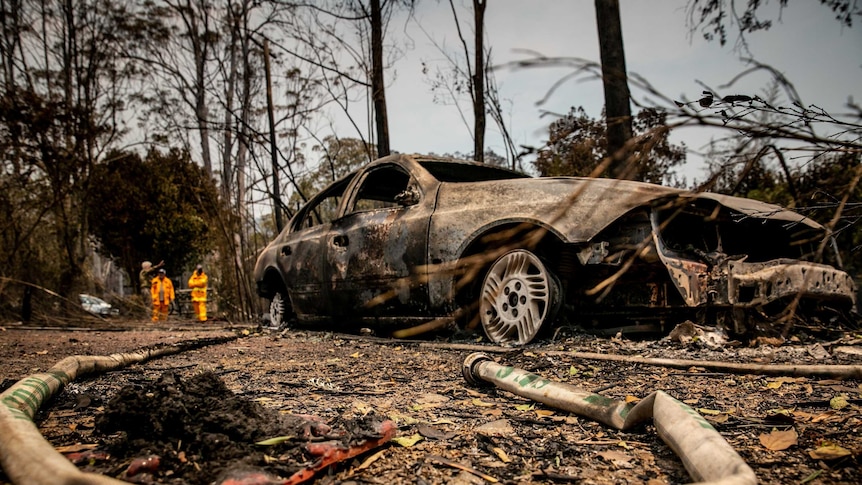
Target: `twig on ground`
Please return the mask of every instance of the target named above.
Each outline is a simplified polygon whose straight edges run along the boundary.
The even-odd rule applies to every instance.
[[[428,455],[426,459],[429,461],[461,470],[470,473],[487,481],[493,483],[497,483],[500,481],[493,477],[473,468],[447,459],[437,455]]]
[[[710,361],[656,358],[647,358],[636,356],[631,356],[582,352],[548,351],[545,355],[556,356],[563,356],[578,359],[610,361],[642,364],[685,369],[692,367],[696,367],[729,373],[780,376],[858,379],[862,378],[862,365],[799,365],[732,363]]]

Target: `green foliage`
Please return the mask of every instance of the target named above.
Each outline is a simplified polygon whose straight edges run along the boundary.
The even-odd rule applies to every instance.
[[[549,139],[545,147],[539,150],[535,165],[541,176],[589,176],[607,155],[606,123],[604,119],[594,119],[589,117],[582,107],[571,109],[567,115],[551,123],[549,127]],[[669,131],[666,126],[666,113],[656,109],[645,109],[636,115],[633,121],[634,145],[634,159],[637,166],[635,179],[659,184],[673,176],[673,168],[685,162],[685,147],[671,144],[668,140]]]
[[[712,184],[708,187],[708,191],[751,198],[792,208],[796,206],[796,201],[788,189],[788,185],[779,168],[770,164],[772,160],[768,157],[759,157],[749,154],[733,155],[734,163],[723,162],[712,160],[707,160],[708,170],[713,175]]]
[[[316,191],[320,190],[330,183],[359,168],[377,158],[375,147],[359,139],[351,138],[340,138],[333,136],[324,137],[322,146],[315,147],[315,151],[321,151],[324,155],[317,168],[306,179],[312,188]]]
[[[312,148],[317,152],[324,154],[316,167],[308,171],[305,175],[298,178],[296,185],[298,190],[291,194],[288,203],[289,208],[293,211],[297,209],[308,199],[333,182],[368,163],[376,158],[376,148],[359,139],[351,138],[340,138],[333,136],[329,136],[323,139],[323,144]]]
[[[754,199],[789,207],[822,224],[828,224],[835,219],[833,230],[839,253],[845,269],[852,274],[858,275],[862,274],[862,203],[862,182],[851,188],[854,176],[860,168],[860,154],[833,154],[819,157],[792,173],[789,181],[781,168],[769,163],[770,159],[762,157],[754,161],[739,158],[746,163],[728,164],[711,164],[715,182],[710,190]],[[848,202],[842,209],[840,203],[846,196]]]
[[[497,153],[492,149],[488,148],[484,151],[482,164],[506,168],[512,168],[508,160],[503,156]],[[445,158],[452,158],[461,160],[474,161],[475,159],[472,153],[463,153],[459,151],[455,151],[454,153],[445,153],[441,155],[437,155],[434,153],[430,153],[427,155],[438,156]]]
[[[14,281],[22,281],[45,290],[42,294],[58,295],[77,307],[77,293],[94,286],[87,261],[90,251],[88,201],[91,171],[106,149],[126,132],[121,113],[126,107],[129,82],[134,71],[133,63],[121,54],[128,52],[126,38],[119,34],[121,25],[128,16],[127,2],[104,0],[86,0],[66,2],[28,0],[3,3],[0,8],[4,29],[0,47],[4,60],[4,74],[0,80],[0,195],[0,210],[7,221],[0,224],[0,254],[4,255],[0,275]],[[51,315],[62,315],[63,307],[52,308]],[[44,304],[46,298],[34,298],[34,306]],[[9,297],[0,287],[0,300]]]
[[[93,187],[90,200],[91,228],[101,245],[100,251],[119,259],[124,268],[134,279],[142,261],[164,261],[169,275],[177,275],[190,264],[201,260],[214,246],[213,220],[217,212],[218,196],[214,181],[182,151],[173,149],[165,153],[152,149],[143,160],[137,155],[130,153],[112,153],[106,163],[97,166],[93,174]]]
[[[852,275],[862,275],[862,203],[862,182],[853,187],[850,186],[862,163],[862,156],[858,154],[839,154],[816,159],[801,174],[796,182],[798,204],[797,209],[813,219],[822,223],[828,223],[837,217],[833,231],[844,266]],[[842,209],[839,202],[846,197],[848,202]]]
[[[42,149],[37,143],[39,130],[45,131],[50,127],[53,110],[57,108],[44,102],[37,94],[29,90],[22,90],[15,96],[0,96],[0,167],[0,260],[0,275],[56,288],[59,282],[60,263],[55,256],[62,251],[55,238],[55,231],[52,226],[52,208],[56,207],[59,191],[52,188],[46,167],[40,162]]]

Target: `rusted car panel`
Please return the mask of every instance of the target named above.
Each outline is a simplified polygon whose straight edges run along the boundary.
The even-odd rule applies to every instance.
[[[830,266],[807,262],[778,260],[764,263],[729,262],[727,267],[728,281],[727,303],[734,305],[753,306],[764,305],[783,298],[792,297],[827,299],[832,298],[853,298],[855,294],[855,285],[853,279],[846,273]]]
[[[698,216],[701,226],[686,225],[677,231],[700,234],[714,230],[717,235],[713,243],[696,248],[686,240],[687,250],[681,250],[679,241],[674,249],[665,242],[665,236],[673,232],[672,223],[663,225],[658,214],[654,211],[652,219],[654,242],[675,286],[689,307],[705,306],[766,309],[777,302],[788,302],[795,299],[821,302],[842,301],[855,306],[856,286],[851,276],[833,266],[807,261],[823,250],[821,243],[826,236],[822,226],[807,218],[776,206],[746,199],[710,194],[697,194],[696,198],[688,195],[678,207],[692,206],[701,200],[714,201],[719,204],[707,209],[710,213],[709,217]],[[725,222],[711,225],[702,221],[720,221],[723,217]]]
[[[327,319],[385,322],[403,325],[447,316],[462,310],[475,314],[474,302],[479,298],[482,322],[494,341],[525,343],[561,308],[575,315],[633,314],[641,309],[763,308],[796,299],[826,302],[847,311],[855,305],[854,281],[836,265],[818,264],[826,231],[819,224],[791,211],[752,200],[626,181],[567,177],[539,179],[473,163],[396,154],[374,162],[329,187],[309,202],[259,257],[255,271],[259,295],[277,300],[282,296],[300,322]]]
[[[855,283],[850,275],[831,266],[795,260],[777,260],[760,263],[750,263],[732,261],[710,268],[707,264],[669,257],[663,259],[675,285],[682,295],[687,305],[692,307],[706,304],[748,307],[760,306],[788,298],[843,299],[855,301]]]

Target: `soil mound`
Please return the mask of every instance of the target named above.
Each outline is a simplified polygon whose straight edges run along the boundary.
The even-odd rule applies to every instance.
[[[368,438],[379,437],[380,418],[370,417],[329,425],[312,416],[282,414],[236,395],[213,372],[205,372],[184,381],[175,373],[165,373],[157,381],[145,386],[126,386],[107,403],[104,413],[96,419],[96,432],[104,435],[110,453],[131,463],[123,473],[123,479],[143,483],[153,481],[198,484],[222,483],[225,478],[253,470],[279,477],[290,477],[316,467],[321,458],[309,452],[309,444],[329,441],[331,447],[345,449]]]

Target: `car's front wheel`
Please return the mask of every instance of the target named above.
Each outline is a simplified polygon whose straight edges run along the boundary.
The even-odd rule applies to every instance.
[[[283,291],[278,291],[272,297],[270,305],[270,318],[271,326],[280,330],[287,328],[289,322],[292,315],[289,301],[286,295]]]
[[[553,319],[560,307],[560,286],[557,278],[536,255],[527,250],[517,249],[504,254],[492,263],[484,277],[479,297],[479,315],[484,332],[491,341],[500,344],[527,344],[535,338],[545,323]]]

